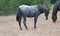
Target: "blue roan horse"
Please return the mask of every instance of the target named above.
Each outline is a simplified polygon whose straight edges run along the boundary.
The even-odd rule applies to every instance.
[[[34,28],[36,28],[36,24],[38,16],[43,13],[45,13],[46,19],[47,21],[48,19],[49,10],[45,7],[42,5],[32,5],[30,6],[26,5],[22,5],[20,6],[19,7],[17,11],[16,18],[16,19],[19,23],[20,29],[22,30],[21,24],[21,20],[23,16],[23,22],[26,29],[28,29],[26,25],[26,17],[30,17],[28,18],[33,17],[34,17]]]

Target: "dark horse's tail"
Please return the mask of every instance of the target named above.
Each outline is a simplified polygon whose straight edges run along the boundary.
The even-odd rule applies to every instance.
[[[21,13],[21,11],[19,7],[17,10],[16,18],[16,22],[17,20],[18,22],[21,15],[20,11]]]

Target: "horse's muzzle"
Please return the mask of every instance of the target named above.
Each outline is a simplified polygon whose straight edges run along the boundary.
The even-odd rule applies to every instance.
[[[56,21],[53,21],[53,23],[56,23]]]
[[[48,20],[48,18],[45,19]]]

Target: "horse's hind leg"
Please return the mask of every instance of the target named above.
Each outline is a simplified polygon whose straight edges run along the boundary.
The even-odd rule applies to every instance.
[[[23,22],[26,29],[28,29],[26,25],[26,17],[23,17]]]
[[[20,16],[19,21],[19,25],[21,30],[22,30],[21,23],[22,16],[21,18]]]

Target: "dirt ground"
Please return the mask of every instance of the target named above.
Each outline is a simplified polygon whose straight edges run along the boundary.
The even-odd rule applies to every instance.
[[[51,9],[48,20],[45,20],[45,16],[46,15],[42,14],[38,17],[37,24],[37,29],[34,29],[34,18],[27,18],[27,25],[29,29],[30,30],[26,30],[23,24],[23,19],[21,23],[22,25],[22,32],[19,28],[19,25],[17,21],[16,23],[16,17],[15,19],[16,15],[4,16],[0,16],[0,36],[60,36],[60,12],[58,12],[58,18],[56,23],[53,23],[51,18],[52,10],[53,9]]]

